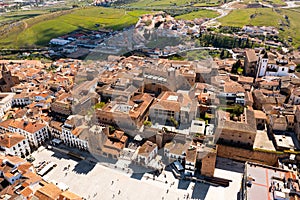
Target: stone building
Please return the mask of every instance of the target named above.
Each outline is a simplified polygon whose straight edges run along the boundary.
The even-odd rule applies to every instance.
[[[244,72],[246,76],[256,77],[255,76],[256,69],[258,58],[256,55],[255,50],[251,49],[247,49],[249,50],[246,50],[245,55],[246,53],[245,57],[244,68],[245,71]]]
[[[11,88],[16,85],[20,83],[19,78],[16,76],[12,76],[11,72],[10,72],[4,64],[2,64],[1,70],[0,87],[0,91],[3,92],[11,92]]]
[[[236,120],[236,121],[230,119],[230,113],[220,110],[217,111],[217,128],[216,133],[219,134],[219,138],[218,142],[223,143],[225,143],[231,145],[245,145],[249,147],[253,146],[256,135],[257,130],[256,127],[256,121],[255,116],[253,111],[245,108],[244,113],[239,116],[240,120]]]
[[[102,123],[117,126],[123,129],[135,129],[142,126],[144,121],[147,119],[150,106],[154,99],[151,95],[146,93],[142,94],[139,94],[133,97],[128,101],[113,101],[108,103],[102,108],[96,110],[96,116],[100,123]]]

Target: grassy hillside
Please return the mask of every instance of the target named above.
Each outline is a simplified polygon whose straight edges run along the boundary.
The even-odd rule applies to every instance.
[[[300,27],[300,8],[292,9],[281,9],[261,8],[256,9],[244,9],[234,10],[228,15],[218,20],[225,26],[234,26],[241,27],[245,25],[268,26],[273,26],[279,28],[283,28],[283,31],[280,31],[280,36],[287,39],[289,36],[293,38],[293,42],[292,44],[296,47],[300,46],[300,31],[299,33]],[[284,16],[288,16],[288,21]]]
[[[149,7],[157,7],[155,8],[163,7],[167,7],[186,6],[192,6],[190,5],[202,7],[203,6],[214,6],[221,5],[219,4],[223,1],[215,0],[138,0],[138,1],[131,3],[130,3],[126,6],[142,8]]]
[[[280,21],[283,17],[282,14],[280,14],[274,11],[270,8],[263,8],[253,9],[241,9],[233,10],[231,13],[217,21],[221,22],[223,26],[236,26],[241,27],[245,25],[251,25],[264,26],[262,25],[269,26],[277,26]]]
[[[0,46],[3,48],[11,47],[9,48],[22,47],[35,46],[44,45],[48,43],[51,38],[59,36],[73,31],[79,29],[95,29],[95,24],[100,24],[101,27],[105,28],[120,29],[125,27],[136,23],[140,15],[150,12],[148,11],[127,11],[119,9],[106,8],[100,7],[90,7],[92,8],[79,9],[71,11],[68,11],[60,15],[48,14],[29,19],[23,20],[23,25],[16,27],[14,31],[8,35],[0,37]]]
[[[43,14],[48,13],[48,11],[44,10],[36,10],[34,11],[25,11],[13,12],[7,13],[0,15],[0,24],[3,24],[8,23],[14,21],[25,19],[37,16]]]
[[[261,2],[265,4],[270,4],[276,6],[276,5],[279,6],[283,6],[287,4],[282,0],[243,0],[244,3],[248,4],[250,3]]]
[[[196,18],[214,18],[218,16],[219,15],[218,12],[211,10],[203,10],[205,9],[193,12],[186,14],[181,15],[174,17],[177,19],[192,20]]]

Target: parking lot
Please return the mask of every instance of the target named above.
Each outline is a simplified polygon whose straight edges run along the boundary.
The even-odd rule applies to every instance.
[[[139,174],[132,175],[126,171],[118,170],[98,164],[94,164],[84,160],[83,161],[75,160],[67,155],[44,148],[41,148],[32,154],[35,159],[33,163],[35,165],[43,161],[51,161],[58,165],[43,177],[44,179],[54,183],[68,186],[70,190],[87,199],[126,199],[130,200],[143,199],[147,200],[166,199],[174,200],[181,199],[185,199],[188,195],[190,198],[201,199],[210,199],[213,193],[217,191],[228,195],[234,191],[236,197],[236,191],[238,193],[239,181],[234,180],[234,184],[230,184],[233,188],[225,192],[229,188],[213,187],[208,185],[186,181],[176,179],[170,171],[165,171],[153,180],[153,175],[149,173]],[[228,176],[232,176],[232,173],[225,173],[219,170],[218,173]],[[226,177],[229,179],[232,177]]]

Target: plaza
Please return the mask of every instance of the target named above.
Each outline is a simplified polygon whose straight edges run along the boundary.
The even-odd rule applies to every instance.
[[[110,164],[99,163],[95,164],[85,160],[75,160],[67,155],[62,153],[47,149],[43,147],[32,154],[35,159],[33,163],[35,165],[43,161],[51,161],[58,165],[43,177],[47,181],[57,184],[63,185],[67,185],[70,190],[75,192],[80,196],[86,199],[123,199],[133,200],[140,199],[152,200],[161,199],[167,200],[180,199],[185,199],[188,197],[194,199],[216,199],[214,195],[218,195],[218,199],[235,199],[240,187],[240,183],[242,175],[241,173],[233,172],[222,169],[216,169],[215,174],[219,177],[233,180],[228,188],[217,187],[202,183],[198,183],[176,179],[172,173],[172,172],[166,170],[153,180],[153,175],[148,172],[136,174],[118,168],[116,169]]]

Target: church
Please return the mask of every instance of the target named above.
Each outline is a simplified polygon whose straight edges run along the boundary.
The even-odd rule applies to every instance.
[[[4,64],[2,64],[1,69],[0,87],[0,91],[3,92],[11,92],[11,88],[16,85],[20,83],[19,78],[16,76],[12,76],[11,72],[10,72]]]

